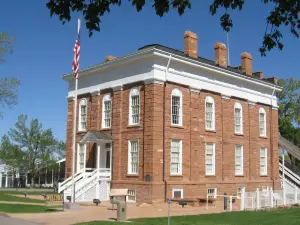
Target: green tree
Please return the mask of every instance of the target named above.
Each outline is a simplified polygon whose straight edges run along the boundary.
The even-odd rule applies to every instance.
[[[27,123],[27,115],[20,115],[17,122],[15,125],[15,128],[11,128],[6,135],[2,137],[0,148],[0,158],[4,163],[12,168],[16,168],[24,171],[31,174],[32,178],[31,183],[33,186],[34,178],[37,176],[41,169],[54,164],[56,159],[56,152],[62,144],[62,142],[58,142],[54,137],[51,129],[43,130],[42,125],[36,118],[30,121],[29,126]]]
[[[17,104],[17,96],[18,98],[17,91],[17,87],[19,86],[20,82],[15,78],[0,77],[0,106],[3,107],[11,107]],[[15,39],[11,37],[6,33],[2,32],[0,32],[0,64],[5,62],[4,58],[5,54],[10,53],[10,55],[13,51],[12,45]],[[2,117],[2,113],[0,111],[0,117]]]
[[[279,93],[279,128],[281,135],[287,139],[292,142],[297,146],[300,147],[300,113],[299,115],[300,107],[300,81],[293,78],[289,78],[291,79],[279,80],[279,83],[283,88],[282,92]],[[300,161],[289,154],[290,161],[294,167],[300,168]]]
[[[268,16],[266,18],[266,29],[263,38],[262,45],[259,49],[262,56],[265,56],[267,51],[269,51],[275,47],[282,50],[284,46],[282,42],[283,35],[281,29],[286,26],[289,28],[291,34],[297,38],[299,38],[300,19],[298,17],[300,9],[300,0],[262,0],[261,3],[270,5],[273,9],[268,12]],[[50,11],[50,15],[57,15],[63,23],[70,21],[72,12],[82,12],[86,22],[86,26],[89,31],[90,37],[94,31],[100,31],[101,18],[105,13],[109,13],[112,6],[116,5],[121,6],[122,0],[47,0],[49,1],[45,4]],[[142,0],[128,0],[136,8],[137,12],[141,11],[147,2],[151,2],[156,14],[161,17],[168,13],[170,9],[178,10],[177,11],[179,15],[184,15],[186,8],[191,9],[192,5],[190,0],[154,0],[150,1]],[[209,10],[212,15],[216,15],[217,11],[224,11],[220,19],[220,26],[227,32],[232,28],[233,24],[230,14],[233,11],[242,11],[246,0],[210,0],[211,4]]]

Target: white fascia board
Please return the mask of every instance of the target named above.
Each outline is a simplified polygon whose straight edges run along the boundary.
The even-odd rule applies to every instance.
[[[96,72],[102,71],[102,70],[117,66],[130,62],[141,59],[146,57],[153,56],[154,50],[156,48],[152,47],[154,48],[148,48],[144,50],[141,50],[125,56],[113,59],[113,60],[105,62],[79,71],[79,79],[85,76],[93,73]],[[74,74],[72,73],[68,73],[70,74],[63,75],[62,78],[63,80],[67,81],[75,79],[74,78]]]
[[[157,49],[155,49],[154,55],[161,56],[159,57],[169,58],[171,54],[172,56],[172,61],[175,61],[190,65],[192,66],[201,68],[205,70],[219,74],[232,77],[233,78],[238,79],[259,85],[265,87],[267,87],[273,90],[280,91],[282,90],[282,88],[278,86],[273,84],[273,85],[263,81],[259,81],[253,78],[249,77],[243,77],[239,74],[231,71],[225,70],[221,68],[211,65],[194,60],[184,57],[173,54]]]

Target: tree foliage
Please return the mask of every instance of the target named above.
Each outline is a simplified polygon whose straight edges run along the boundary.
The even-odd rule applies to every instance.
[[[283,80],[279,80],[279,83],[283,88],[282,92],[279,93],[279,128],[281,135],[287,139],[292,142],[297,146],[300,147],[300,89],[300,81],[293,78]],[[300,168],[300,161],[296,159],[291,155],[289,154],[290,159],[293,166]]]
[[[20,84],[19,80],[15,78],[9,78],[0,76],[0,106],[3,107],[11,107],[17,104],[18,97],[17,92],[17,88]],[[11,37],[6,33],[2,32],[0,32],[0,64],[6,61],[4,59],[5,54],[10,53],[10,55],[13,51],[12,45],[15,39]],[[2,117],[2,113],[0,111],[0,117]]]
[[[282,27],[288,27],[291,34],[297,38],[299,38],[300,19],[299,20],[300,0],[261,0],[262,4],[267,4],[272,6],[272,9],[266,19],[266,29],[263,35],[262,45],[259,49],[262,56],[266,56],[266,52],[274,48],[282,50],[284,46],[282,40],[283,36]],[[109,13],[112,6],[116,5],[121,6],[122,0],[53,0],[49,0],[46,4],[51,16],[57,15],[63,23],[70,21],[72,17],[71,12],[82,12],[86,23],[86,27],[89,31],[90,37],[94,31],[100,31],[101,18],[105,13]],[[233,22],[230,15],[231,11],[242,11],[246,0],[211,0],[211,4],[209,9],[211,14],[214,15],[221,10],[225,11],[220,18],[220,25],[227,33],[233,26]],[[151,2],[156,14],[161,17],[163,16],[171,10],[177,10],[178,14],[180,15],[184,14],[187,8],[189,9],[192,7],[191,0],[153,0],[147,2]],[[142,10],[146,3],[146,0],[128,0],[138,12]]]
[[[41,123],[36,119],[31,120],[29,124],[27,124],[27,120],[28,120],[26,115],[20,115],[17,122],[15,125],[15,128],[11,128],[7,134],[2,137],[0,148],[0,158],[4,163],[12,168],[17,168],[31,174],[32,178],[32,182],[40,170],[46,166],[53,165],[57,157],[57,150],[62,151],[63,143],[56,140],[53,135],[51,129],[44,130]]]

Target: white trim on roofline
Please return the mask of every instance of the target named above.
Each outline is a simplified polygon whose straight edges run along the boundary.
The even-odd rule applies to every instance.
[[[279,86],[262,81],[259,81],[251,77],[244,77],[237,73],[230,71],[224,69],[216,66],[204,63],[191,59],[174,54],[152,47],[153,48],[146,48],[145,50],[141,50],[122,57],[117,58],[113,60],[102,63],[79,71],[79,77],[81,77],[97,71],[111,67],[120,65],[130,61],[133,61],[154,55],[166,58],[172,57],[172,61],[177,61],[194,66],[199,67],[206,70],[231,77],[242,80],[262,86],[267,87],[279,91],[283,90]],[[70,80],[74,79],[73,73],[70,73],[62,76],[63,80]]]

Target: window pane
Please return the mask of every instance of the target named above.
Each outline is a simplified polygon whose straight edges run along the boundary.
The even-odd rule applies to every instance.
[[[171,157],[170,161],[171,165],[171,174],[177,174],[181,172],[181,142],[178,140],[172,140],[171,145]]]
[[[212,129],[213,127],[213,103],[206,102],[206,128]]]
[[[138,155],[138,141],[131,141],[130,144],[130,154],[131,160],[130,158],[131,162],[131,173],[138,173],[138,160],[139,162]]]
[[[172,123],[175,124],[179,124],[180,122],[180,97],[176,96],[172,96]]]
[[[131,107],[132,123],[134,124],[138,124],[139,122],[139,109],[140,111],[139,104],[139,95],[134,95],[136,96],[131,96]]]
[[[104,104],[104,127],[107,128],[111,127],[111,111],[112,105],[111,101],[105,101]]]
[[[174,198],[182,198],[181,193],[183,192],[179,191],[174,191]]]

